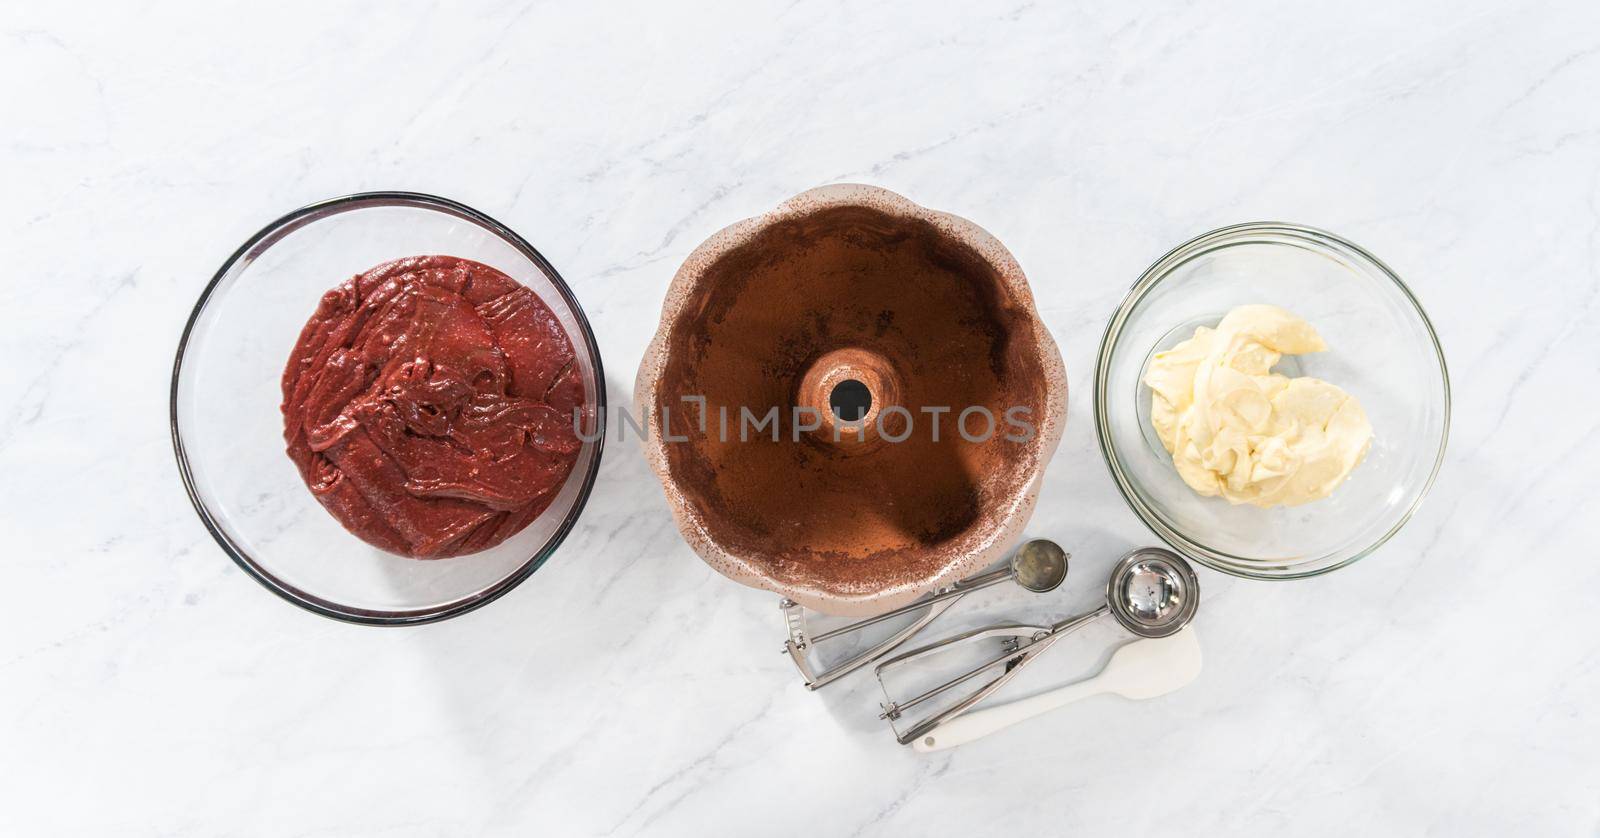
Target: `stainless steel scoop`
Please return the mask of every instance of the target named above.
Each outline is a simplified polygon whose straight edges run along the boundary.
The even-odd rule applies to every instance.
[[[1124,628],[1143,638],[1159,638],[1175,634],[1192,619],[1198,606],[1199,584],[1191,565],[1173,552],[1158,548],[1141,548],[1128,553],[1114,566],[1106,587],[1106,603],[1092,611],[1046,626],[1007,623],[976,629],[901,654],[880,663],[875,670],[886,699],[880,718],[888,720],[900,743],[907,744],[964,713],[1003,687],[1025,664],[1071,632],[1109,612]],[[1003,653],[953,678],[904,701],[896,702],[890,695],[885,673],[955,648],[992,639],[1000,639]],[[898,723],[907,711],[998,668],[1000,673],[948,708],[927,717],[902,731]]]
[[[807,633],[804,609],[789,599],[780,602],[788,626],[789,636],[785,649],[805,679],[806,688],[815,690],[885,655],[908,640],[967,594],[1010,580],[1035,593],[1044,593],[1056,589],[1066,578],[1070,556],[1055,542],[1045,539],[1035,539],[1025,543],[1015,553],[1006,567],[970,577],[900,608],[816,635]],[[820,672],[811,665],[809,654],[819,644],[894,618],[925,609],[925,613],[884,640],[843,662]]]

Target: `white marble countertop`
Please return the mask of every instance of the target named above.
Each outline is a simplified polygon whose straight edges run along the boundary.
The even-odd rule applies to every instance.
[[[1267,1],[1138,11],[1125,4],[632,4],[602,12],[592,4],[268,3],[7,4],[0,12],[0,253],[4,259],[0,453],[6,605],[0,612],[0,833],[11,835],[813,835],[1251,833],[1593,834],[1600,826],[1600,563],[1596,563],[1600,320],[1600,5],[1574,3],[1378,3],[1313,12]],[[968,747],[925,758],[893,744],[865,682],[807,694],[782,656],[775,598],[716,576],[681,541],[635,441],[609,447],[588,512],[559,554],[530,581],[488,608],[442,624],[394,631],[344,625],[291,608],[239,572],[202,529],[178,482],[167,427],[168,382],[178,333],[201,286],[235,246],[272,217],[319,198],[368,189],[407,189],[447,195],[484,210],[533,240],[574,285],[603,344],[613,394],[627,393],[672,271],[704,236],[801,190],[840,179],[871,182],[978,221],[1007,244],[1027,271],[1075,386],[1067,432],[1030,529],[1097,557],[1153,540],[1116,493],[1095,446],[1087,387],[1103,323],[1139,271],[1176,242],[1223,223],[1272,218],[1331,228],[1375,251],[1411,283],[1437,324],[1455,379],[1450,457],[1422,513],[1377,556],[1314,582],[1253,584],[1203,570],[1205,674],[1185,691],[1144,704],[1103,697]],[[1088,602],[1089,585],[1050,602]]]

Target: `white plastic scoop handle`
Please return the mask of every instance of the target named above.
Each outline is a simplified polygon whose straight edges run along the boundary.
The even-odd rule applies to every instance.
[[[1110,693],[1136,700],[1155,698],[1177,690],[1196,680],[1201,670],[1201,651],[1194,629],[1190,626],[1169,637],[1134,641],[1118,648],[1101,672],[1090,678],[1011,703],[962,715],[941,725],[911,743],[917,752],[932,752],[962,745],[1081,699],[1104,693]]]

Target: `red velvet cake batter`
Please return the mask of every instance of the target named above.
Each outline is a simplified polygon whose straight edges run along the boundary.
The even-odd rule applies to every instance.
[[[283,410],[288,452],[314,495],[347,530],[376,547],[413,558],[443,558],[479,551],[503,542],[529,524],[549,505],[574,465],[581,445],[574,430],[574,409],[583,404],[583,387],[570,341],[552,311],[528,289],[490,266],[449,256],[419,256],[385,263],[352,278],[326,294],[301,334],[283,374]]]

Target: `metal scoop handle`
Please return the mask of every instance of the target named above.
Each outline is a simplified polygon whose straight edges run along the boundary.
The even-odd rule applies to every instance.
[[[806,632],[803,612],[798,604],[786,599],[781,604],[790,628],[790,638],[785,644],[785,649],[805,679],[807,689],[816,690],[880,658],[905,642],[947,610],[966,594],[1004,582],[1014,577],[1016,571],[1008,566],[957,582],[944,590],[893,610],[812,636]],[[834,638],[858,631],[884,621],[926,608],[928,612],[882,641],[845,661],[819,673],[812,668],[806,653],[813,647]]]
[[[1063,637],[1108,612],[1108,608],[1103,605],[1093,611],[1078,615],[1048,626],[1006,624],[971,630],[896,656],[878,665],[875,670],[888,702],[880,716],[893,724],[905,711],[998,667],[1004,667],[1002,672],[956,704],[917,723],[902,733],[896,729],[898,741],[902,744],[912,742],[941,725],[965,713],[1008,683],[1023,666]],[[1012,637],[1017,645],[1006,652],[904,702],[895,702],[888,694],[884,673],[908,662],[935,654],[959,644],[974,642],[993,637]]]

